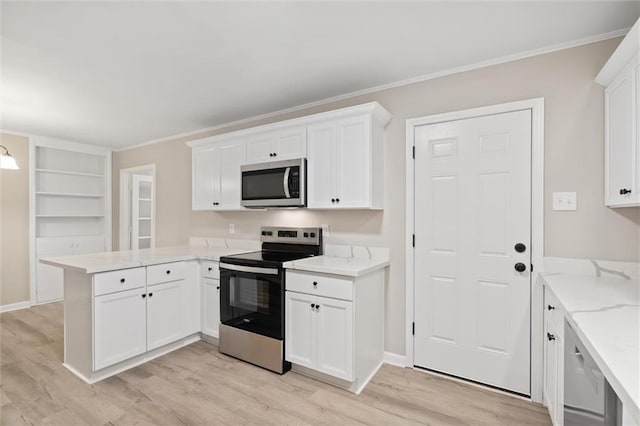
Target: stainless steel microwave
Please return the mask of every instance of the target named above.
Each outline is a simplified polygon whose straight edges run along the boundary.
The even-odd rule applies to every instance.
[[[241,205],[248,208],[295,207],[306,207],[306,158],[247,165],[241,166],[242,200]]]

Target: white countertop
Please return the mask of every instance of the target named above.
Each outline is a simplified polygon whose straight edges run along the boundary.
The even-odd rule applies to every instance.
[[[599,277],[586,275],[582,276],[556,273],[545,273],[540,275],[544,283],[555,295],[567,314],[567,319],[621,400],[626,410],[640,423],[640,281],[636,279],[627,279],[616,277]]]
[[[197,260],[219,261],[220,257],[230,255],[255,251],[254,249],[196,246],[179,246],[148,249],[142,249],[138,251],[120,251],[60,257],[49,257],[40,259],[41,263],[63,268],[75,270],[90,274],[178,261]],[[323,255],[284,263],[284,268],[357,277],[389,265],[388,256],[380,258],[362,258],[331,256]]]
[[[123,251],[105,252],[93,254],[48,258],[41,258],[40,262],[46,264],[63,268],[77,270],[89,274],[138,267],[163,263],[191,260],[202,260],[219,261],[220,257],[229,255],[249,252],[254,250],[238,248],[213,247],[215,248],[185,246],[179,247],[169,247],[146,249],[142,249],[138,251]]]
[[[338,257],[324,255],[320,256],[285,262],[284,267],[288,269],[348,276],[355,277],[365,275],[371,272],[388,266],[390,262],[388,258],[380,258],[382,259],[370,258]]]

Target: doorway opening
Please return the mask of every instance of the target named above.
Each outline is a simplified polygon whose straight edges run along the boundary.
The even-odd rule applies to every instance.
[[[119,250],[136,250],[155,247],[155,229],[156,181],[155,164],[149,164],[120,170],[120,201],[119,228]]]

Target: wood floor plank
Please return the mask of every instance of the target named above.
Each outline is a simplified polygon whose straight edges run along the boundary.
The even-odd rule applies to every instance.
[[[360,395],[355,395],[344,390],[292,372],[279,375],[219,353],[216,347],[204,342],[198,342],[92,385],[86,384],[63,367],[63,310],[61,302],[0,314],[0,424],[9,426],[28,424],[57,425],[101,425],[116,426],[139,425],[363,425],[551,425],[546,408],[522,399],[419,371],[384,365]]]

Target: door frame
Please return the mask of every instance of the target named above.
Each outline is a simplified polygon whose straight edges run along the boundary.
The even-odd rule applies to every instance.
[[[463,110],[415,118],[406,120],[406,227],[405,234],[406,266],[406,302],[405,363],[407,367],[414,368],[414,337],[413,333],[414,311],[415,272],[413,239],[414,231],[415,190],[414,131],[416,127],[426,125],[531,109],[532,118],[531,163],[531,254],[535,272],[531,274],[531,318],[530,391],[532,401],[542,403],[543,375],[543,289],[536,277],[542,272],[544,249],[544,98],[534,98],[525,100]]]
[[[131,250],[130,235],[130,227],[131,209],[129,193],[129,189],[132,181],[131,176],[137,172],[149,172],[153,179],[152,186],[152,226],[151,233],[154,237],[151,241],[151,248],[155,248],[156,222],[157,185],[156,174],[156,165],[153,163],[124,169],[120,169],[119,202],[119,227],[118,250]]]

